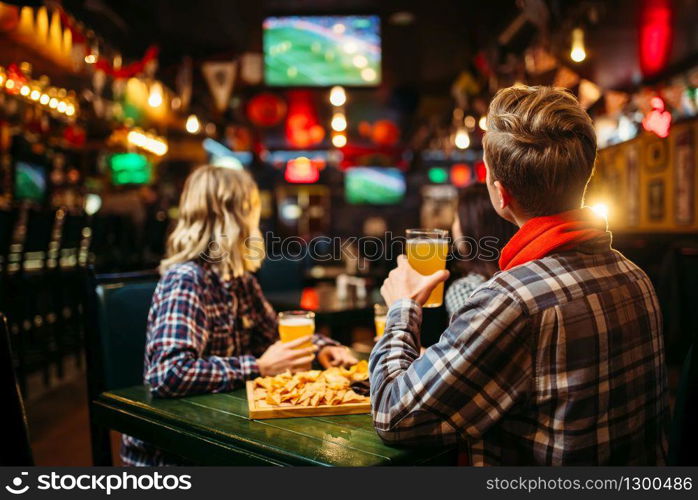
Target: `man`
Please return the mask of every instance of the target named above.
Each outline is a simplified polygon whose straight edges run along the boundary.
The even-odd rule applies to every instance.
[[[592,121],[573,96],[562,90],[544,87],[512,87],[499,92],[490,105],[484,147],[489,195],[498,214],[521,228],[501,252],[499,272],[475,291],[438,341],[420,357],[421,307],[434,287],[449,276],[446,270],[424,277],[412,269],[403,255],[380,290],[390,308],[385,333],[372,352],[370,362],[373,417],[376,430],[387,443],[424,444],[463,443],[471,465],[657,465],[665,463],[668,410],[660,309],[651,283],[643,271],[612,248],[605,221],[581,205],[596,156],[596,140]]]

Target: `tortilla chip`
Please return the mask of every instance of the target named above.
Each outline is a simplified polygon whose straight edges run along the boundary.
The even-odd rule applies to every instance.
[[[342,400],[342,403],[354,403],[363,402],[366,398],[357,394],[352,390],[350,389],[344,396]]]
[[[367,397],[361,396],[352,391],[350,386],[353,381],[366,379],[368,375],[368,365],[366,361],[362,361],[349,368],[341,367],[332,367],[325,370],[313,370],[292,374],[288,371],[273,377],[260,377],[254,380],[255,386],[252,395],[258,407],[273,407],[337,405],[369,401]]]

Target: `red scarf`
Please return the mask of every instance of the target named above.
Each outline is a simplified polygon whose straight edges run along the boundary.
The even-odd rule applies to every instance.
[[[499,262],[500,269],[504,271],[533,260],[542,258],[555,251],[563,251],[571,249],[582,243],[605,235],[607,228],[606,221],[597,215],[589,208],[581,208],[549,216],[533,218],[526,222],[511,239],[502,250]]]

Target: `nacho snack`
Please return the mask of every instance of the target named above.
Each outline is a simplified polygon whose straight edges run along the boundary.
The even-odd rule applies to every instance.
[[[357,394],[351,388],[351,383],[357,381],[368,379],[368,362],[363,360],[349,368],[339,367],[332,367],[323,371],[317,370],[294,373],[287,372],[271,377],[260,377],[254,380],[255,385],[253,396],[258,406],[270,407],[307,406],[314,407],[326,405],[337,405],[368,402],[370,397]]]

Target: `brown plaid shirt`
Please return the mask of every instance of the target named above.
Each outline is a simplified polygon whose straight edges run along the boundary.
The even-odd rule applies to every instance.
[[[465,442],[473,465],[657,465],[665,463],[667,426],[669,414],[660,311],[652,284],[643,271],[610,247],[611,235],[603,237],[566,252],[556,253],[500,273],[478,288],[455,316],[438,342],[419,357],[421,309],[413,300],[400,300],[390,308],[385,333],[371,354],[370,365],[374,426],[386,442],[430,444]]]

